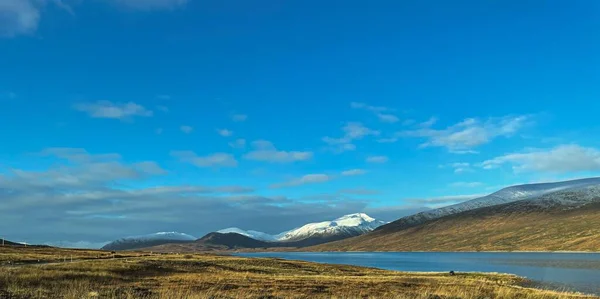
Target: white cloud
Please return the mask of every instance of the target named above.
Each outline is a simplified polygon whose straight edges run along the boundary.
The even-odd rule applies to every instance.
[[[374,130],[370,129],[358,122],[347,122],[342,128],[343,133],[344,131],[344,136],[339,138],[334,138],[326,136],[321,139],[329,145],[329,149],[335,152],[342,152],[346,151],[355,150],[355,146],[352,142],[355,140],[359,140],[367,136],[378,136],[381,132]]]
[[[393,143],[399,140],[398,139],[397,137],[391,137],[389,138],[382,138],[377,140],[378,143]]]
[[[472,188],[479,187],[483,185],[483,183],[479,182],[455,182],[450,184],[451,187],[462,188]]]
[[[468,153],[477,153],[471,149],[489,142],[498,137],[510,137],[520,130],[529,122],[531,122],[531,117],[526,115],[520,116],[508,116],[497,118],[490,118],[484,121],[478,119],[470,118],[441,130],[432,129],[426,127],[410,131],[399,132],[398,136],[426,138],[426,140],[420,147],[446,147],[450,152],[463,154]]]
[[[217,129],[217,133],[222,136],[224,137],[228,137],[233,135],[233,131],[231,131],[227,129]]]
[[[13,37],[19,35],[34,33],[37,29],[40,18],[40,11],[39,9],[40,3],[29,0],[2,0],[0,3],[0,37]]]
[[[560,145],[551,149],[538,149],[520,153],[512,153],[482,162],[480,166],[486,169],[493,169],[505,164],[510,164],[515,172],[524,172],[535,171],[555,173],[560,173],[584,171],[596,171],[600,170],[600,150],[588,147],[584,147],[574,144],[568,145]]]
[[[484,196],[487,194],[468,194],[466,195],[462,195],[442,196],[438,197],[418,198],[406,199],[408,202],[419,205],[424,205],[431,208],[437,208],[446,206],[462,202]]]
[[[204,156],[197,156],[194,152],[190,151],[172,151],[171,155],[179,159],[183,162],[189,163],[199,167],[237,167],[238,163],[234,156],[230,154],[224,153],[215,153],[210,155]]]
[[[377,112],[392,111],[392,109],[386,107],[378,106],[372,106],[364,103],[358,102],[351,102],[350,106],[355,109],[362,109],[373,112]]]
[[[388,123],[395,123],[399,121],[399,119],[397,116],[390,114],[388,114],[378,113],[377,116],[378,117],[380,121]]]
[[[366,159],[366,162],[371,163],[378,163],[380,164],[385,163],[389,161],[389,158],[385,156],[371,156]]]
[[[428,128],[432,126],[436,123],[437,123],[438,119],[436,117],[432,117],[425,121],[420,123],[417,125],[424,128]]]
[[[440,165],[439,164],[439,168],[452,168],[454,172],[454,173],[458,174],[468,172],[473,172],[472,166],[470,163],[464,162],[457,162],[448,164]]]
[[[394,110],[386,107],[376,106],[372,106],[364,103],[358,102],[351,102],[350,106],[355,109],[362,109],[368,111],[369,111],[375,114],[381,122],[390,123],[395,123],[399,121],[399,119],[397,116],[390,113],[389,112]],[[388,113],[383,113],[383,112],[387,112]]]
[[[246,140],[241,138],[229,143],[229,147],[230,146],[233,148],[237,148],[241,149],[245,148],[246,144]]]
[[[252,143],[254,150],[244,155],[244,159],[259,161],[274,163],[288,163],[298,161],[304,161],[312,159],[314,153],[307,151],[286,151],[278,150],[271,142],[264,140],[259,140]]]
[[[324,174],[307,174],[309,175],[305,175],[300,178],[294,179],[283,183],[275,184],[271,185],[271,188],[277,188],[290,187],[308,184],[322,183],[330,181],[332,178],[331,176]]]
[[[233,114],[231,117],[231,119],[235,122],[243,122],[247,120],[248,116],[244,114]]]
[[[376,190],[372,190],[361,188],[352,188],[350,189],[343,189],[338,191],[338,193],[344,194],[357,195],[376,195],[382,193]]]
[[[153,116],[153,112],[138,104],[132,102],[124,103],[113,103],[109,101],[98,101],[93,103],[79,103],[74,105],[74,109],[86,113],[91,117],[96,118],[108,118],[124,120],[125,119],[129,119],[136,116],[145,117],[149,117]]]
[[[139,10],[152,10],[173,9],[177,7],[185,5],[189,0],[105,0],[127,8]]]
[[[349,169],[351,170],[342,171],[341,174],[343,176],[351,176],[362,175],[366,173],[366,171],[362,169]]]
[[[35,33],[38,27],[41,17],[41,12],[44,6],[48,4],[54,5],[59,8],[73,15],[75,14],[72,8],[62,0],[0,0],[0,37],[14,37],[20,35],[26,35]],[[148,11],[157,10],[172,9],[183,6],[190,0],[104,0],[104,2],[134,10],[143,10]],[[72,1],[77,3],[78,1]]]
[[[186,125],[182,125],[181,127],[180,125],[180,130],[185,133],[188,134],[192,132],[193,131],[193,127],[191,126]]]

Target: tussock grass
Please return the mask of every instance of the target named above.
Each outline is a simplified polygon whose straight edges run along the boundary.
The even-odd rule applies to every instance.
[[[197,254],[167,255],[129,253],[133,256],[119,259],[95,259],[56,264],[9,266],[0,266],[0,298],[141,298],[145,299],[272,298],[390,298],[437,299],[464,298],[468,299],[499,298],[544,299],[594,298],[587,296],[526,288],[521,286],[525,281],[517,276],[500,274],[460,273],[454,277],[443,273],[407,273],[360,267],[323,264],[267,258],[249,258]]]

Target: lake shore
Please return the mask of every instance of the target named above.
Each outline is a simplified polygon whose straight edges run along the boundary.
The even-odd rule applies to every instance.
[[[55,261],[51,264],[0,265],[0,298],[26,298],[30,297],[57,298],[161,298],[169,299],[182,298],[268,298],[412,298],[416,299],[435,298],[525,298],[536,299],[599,298],[580,294],[549,291],[532,288],[530,281],[514,275],[487,273],[458,273],[452,276],[447,273],[424,273],[391,271],[374,268],[286,260],[274,258],[251,258],[205,254],[150,254],[146,252],[129,252],[114,255],[109,252],[55,249],[0,248],[0,260],[20,258],[32,260]],[[73,262],[64,259],[65,254],[75,256]]]

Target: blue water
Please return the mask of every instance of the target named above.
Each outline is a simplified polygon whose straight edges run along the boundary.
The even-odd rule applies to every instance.
[[[330,252],[269,252],[267,253],[241,253],[237,255],[251,257],[272,257],[335,264],[342,264],[371,267],[392,270],[406,271],[447,272],[451,270],[458,272],[494,272],[515,274],[541,283],[546,287],[561,290],[576,291],[600,295],[600,254],[574,253],[461,253],[401,252],[368,252],[352,253]]]

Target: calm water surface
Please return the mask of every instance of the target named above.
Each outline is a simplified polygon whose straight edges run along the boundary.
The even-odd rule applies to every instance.
[[[271,252],[267,253],[240,253],[239,256],[260,257],[274,257],[295,260],[301,260],[324,263],[353,265],[403,271],[423,271],[446,272],[451,270],[466,272],[491,272],[510,273],[525,277],[542,283],[549,288],[582,292],[600,295],[600,253],[455,253],[387,252],[370,253],[366,252],[355,253],[323,252],[316,253],[311,252]]]

